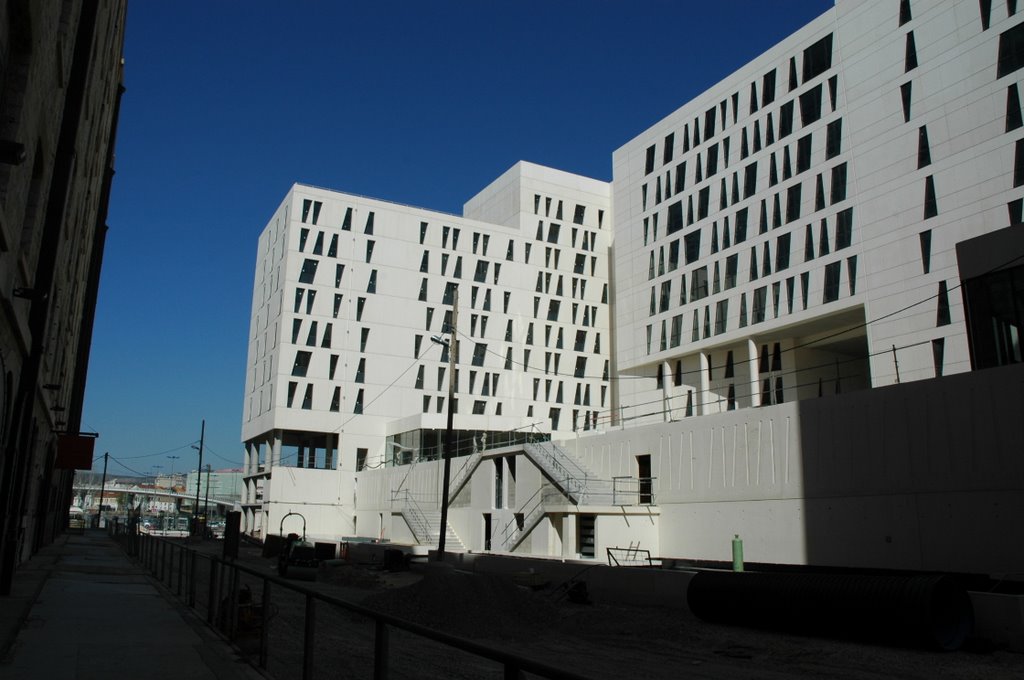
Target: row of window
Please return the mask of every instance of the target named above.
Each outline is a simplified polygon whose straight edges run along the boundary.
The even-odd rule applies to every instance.
[[[579,204],[575,204],[572,223],[579,225],[583,225],[585,221],[586,211],[586,206]],[[543,197],[544,207],[544,216],[550,218],[553,201],[552,197]],[[563,213],[563,201],[559,198],[556,205],[554,219],[559,221],[564,220]],[[539,215],[542,197],[540,194],[534,194],[534,214]],[[597,225],[600,230],[603,226],[604,209],[597,209]]]
[[[832,240],[827,219],[822,219],[818,229],[817,248],[815,241],[815,231],[811,224],[806,225],[804,236],[804,262],[830,254],[833,242],[835,251],[850,247],[852,243],[852,207],[837,213]],[[651,252],[649,278],[654,279],[679,268],[679,248],[681,240],[685,247],[686,265],[696,261],[700,246],[701,230],[695,230],[680,240],[676,240],[669,244],[667,263],[664,246],[659,247],[657,268],[655,269],[654,251]],[[724,279],[720,278],[723,260],[713,262],[712,294],[735,287],[738,283],[739,252],[724,258]],[[748,283],[773,273],[773,260],[770,240],[761,243],[761,255],[759,259],[757,245],[752,246],[749,252]],[[792,231],[776,236],[775,246],[774,271],[779,273],[790,266],[792,246]],[[708,265],[694,269],[691,273],[691,288],[689,302],[699,300],[708,295]],[[660,312],[667,311],[671,294],[671,280],[660,283]],[[718,252],[718,231],[716,222],[712,230],[711,254]],[[682,278],[679,305],[687,304],[685,273]],[[651,314],[655,314],[654,307],[655,291],[657,287],[651,287]],[[727,224],[723,233],[727,242],[729,233]]]
[[[694,185],[698,185],[719,172],[719,144],[707,148],[705,158],[699,153],[692,159],[684,160],[664,174],[664,183],[661,174],[654,179],[654,196],[652,207],[685,190],[688,178],[687,163],[692,160],[690,173]],[[812,133],[797,139],[794,152],[796,172],[792,172],[794,164],[791,160],[790,145],[785,145],[781,152],[783,181],[811,168]],[[825,151],[826,161],[841,153],[842,135],[841,118],[827,125]],[[743,168],[744,181],[743,198],[751,197],[756,191],[757,166],[756,161]],[[817,108],[810,111],[803,121],[804,127],[821,118],[819,86],[799,97],[802,103],[806,96],[818,92],[819,98],[811,97],[809,101],[817,101]],[[791,107],[783,106],[783,111],[789,111],[789,116],[780,119],[779,141],[792,133]],[[778,162],[775,150],[769,157],[769,181],[772,186],[779,181]],[[747,142],[746,127],[741,134],[740,161],[744,160],[752,153]],[[776,142],[770,113],[767,120],[765,149]],[[754,122],[753,153],[762,151],[759,122]],[[644,211],[648,210],[650,182],[641,185],[641,204]],[[734,171],[732,177],[734,202],[739,201],[739,171]],[[728,169],[729,137],[721,142],[724,167]],[[725,187],[727,179],[722,178],[722,203],[727,195]]]
[[[809,82],[831,68],[832,54],[832,33],[803,50],[803,84]],[[760,107],[767,106],[776,100],[776,69],[770,69],[761,80],[761,98],[758,97],[757,81],[751,82],[749,101],[749,114],[756,113]],[[715,135],[716,121],[716,110],[719,114],[723,131],[727,125],[727,100],[722,100],[717,108],[713,105],[703,115],[704,134],[703,138],[706,143]],[[682,132],[682,152],[686,153],[701,144],[701,117],[695,117],[692,126],[692,137],[689,123],[684,124]],[[668,134],[663,142],[662,165],[668,164],[673,160],[675,148],[675,133]],[[789,63],[789,92],[796,90],[801,83],[797,79],[796,56],[792,56]],[[655,171],[656,144],[647,148],[645,162],[645,175]],[[736,92],[731,96],[733,125],[738,122],[740,94]],[[835,78],[828,82],[832,89],[833,111],[835,108]],[[820,108],[820,86],[817,94]]]
[[[776,319],[781,313],[783,281],[777,281],[751,291],[748,304],[748,293],[741,293],[739,301],[738,329],[766,321],[770,311]],[[692,313],[691,341],[695,342],[729,331],[729,298],[716,301],[713,315],[711,305],[705,305],[703,310],[695,309]],[[683,312],[660,322],[660,342],[655,346],[657,324],[648,324],[646,328],[646,354],[663,351],[680,346],[683,341]],[[842,269],[842,260],[824,266],[823,303],[835,302],[840,296]],[[795,308],[796,276],[785,279],[785,296],[787,313],[792,314]],[[856,291],[856,275],[857,255],[846,259],[849,294],[854,295]],[[801,308],[806,310],[809,304],[810,272],[800,273]],[[771,292],[771,306],[769,302],[769,288]]]

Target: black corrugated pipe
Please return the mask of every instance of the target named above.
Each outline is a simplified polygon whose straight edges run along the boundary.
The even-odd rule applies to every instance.
[[[948,651],[958,649],[973,630],[973,610],[966,590],[951,577],[944,575],[885,575],[698,572],[689,583],[687,594],[688,606],[694,614],[705,621],[787,631],[807,634],[849,638]]]

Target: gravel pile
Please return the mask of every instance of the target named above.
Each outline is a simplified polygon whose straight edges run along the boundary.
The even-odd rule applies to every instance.
[[[429,573],[416,584],[379,593],[369,597],[362,604],[368,607],[436,629],[469,638],[509,638],[522,640],[536,637],[551,630],[557,623],[560,616],[558,609],[547,596],[518,587],[506,579],[489,575],[452,571]]]

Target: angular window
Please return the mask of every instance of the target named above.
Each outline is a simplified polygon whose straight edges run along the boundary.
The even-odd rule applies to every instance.
[[[833,302],[839,298],[841,271],[841,262],[836,262],[826,265],[824,275],[824,286],[823,303]]]
[[[309,236],[310,230],[305,228],[300,229],[299,246],[299,251],[304,253],[304,249]]]
[[[560,302],[557,300],[550,300],[549,303],[549,308],[547,314],[547,320],[552,321],[558,321],[558,317],[560,309]]]
[[[800,218],[801,188],[801,183],[797,183],[790,187],[787,191],[786,221],[788,223]]]
[[[899,26],[904,25],[912,19],[910,3],[910,0],[900,0],[899,13]]]
[[[930,270],[931,242],[931,230],[925,230],[919,234],[921,257],[922,265],[924,274],[928,274]]]
[[[787,269],[790,264],[791,242],[791,233],[786,233],[779,236],[777,239],[775,268],[777,272]]]
[[[708,216],[710,200],[710,187],[705,187],[698,192],[698,220],[704,219]]]
[[[334,234],[332,236],[328,250],[328,257],[334,258],[337,257],[338,235]]]
[[[791,57],[789,63],[789,87],[787,90],[791,92],[797,88],[799,84],[797,76],[796,59],[795,57]]]
[[[902,107],[904,115],[905,122],[909,122],[911,114],[911,103],[912,85],[910,81],[909,81],[900,86]]]
[[[365,259],[366,263],[370,263],[372,258],[375,242],[371,240],[368,240],[366,246],[366,252]]]
[[[300,409],[306,410],[310,410],[312,408],[313,388],[313,384],[307,384],[304,394],[303,401]]]
[[[776,82],[776,69],[771,70],[763,76],[762,95],[762,106],[765,106],[773,102],[775,98]],[[752,92],[752,106],[754,107],[751,112],[752,114],[756,109],[756,90]]]
[[[829,234],[826,220],[822,219],[820,224],[819,237],[819,251],[818,253],[819,257],[826,255],[830,253],[830,247]]]
[[[937,304],[937,309],[936,326],[939,327],[951,324],[950,305],[948,295],[948,290],[946,281],[940,281],[939,286]]]
[[[767,286],[763,286],[754,290],[753,295],[753,300],[751,314],[751,324],[761,323],[765,320],[767,308]]]
[[[742,242],[746,239],[748,218],[748,208],[743,208],[736,212],[734,243],[738,244]]]
[[[743,198],[750,198],[756,191],[757,163],[756,161],[744,167],[744,189]]]
[[[482,343],[476,343],[474,346],[474,352],[472,360],[472,366],[484,366],[484,360],[487,350],[487,345]]]
[[[330,407],[330,412],[339,412],[340,408],[341,388],[337,386],[334,389]]]
[[[371,270],[367,286],[367,293],[376,293],[377,281],[377,270]]]
[[[655,163],[655,157],[656,149],[655,145],[651,145],[646,149],[645,170],[645,174],[649,174],[654,171]],[[550,206],[550,199],[548,199],[548,206]]]
[[[712,176],[717,173],[718,157],[718,144],[710,146],[707,150],[706,169],[706,177],[710,178]]]
[[[797,141],[797,153],[796,170],[797,174],[801,173],[809,169],[811,164],[811,157],[812,135],[808,134]]]
[[[369,211],[364,229],[364,234],[369,235],[373,235],[374,221],[375,216],[373,211]]]
[[[715,135],[716,119],[716,112],[715,107],[712,107],[705,112],[704,126],[705,124],[704,137],[706,141]]]
[[[313,284],[318,264],[317,260],[307,258],[304,260],[299,277],[299,282],[306,284]]]
[[[312,321],[307,336],[306,343],[305,341],[306,346],[315,346],[316,344],[318,321]]]
[[[682,321],[682,314],[673,317],[671,327],[670,346],[673,348],[678,347],[681,343]]]
[[[353,414],[359,415],[363,413],[364,389],[358,389],[356,399],[353,406]]]
[[[836,238],[835,236],[836,251],[850,246],[852,242],[852,220],[853,208],[847,208],[836,215]]]
[[[428,293],[428,279],[424,277],[421,281],[421,284],[418,295],[418,301],[426,301]]]
[[[453,275],[454,278],[462,278],[462,257],[458,256],[456,259]]]
[[[297,383],[289,381],[287,391],[287,407],[291,408],[293,405],[295,394],[297,387]]]
[[[924,206],[924,220],[938,215],[936,193],[933,176],[927,176],[926,180]],[[1021,178],[1021,183],[1024,183],[1024,173],[1019,173],[1015,171],[1015,186],[1019,186],[1016,182],[1019,174]],[[1022,144],[1023,140],[1017,142],[1018,158],[1021,154]]]
[[[367,343],[370,332],[370,328],[362,328],[360,332],[360,352],[365,352]]]
[[[718,335],[726,332],[727,328],[728,299],[724,299],[716,302],[715,319],[714,335]]]
[[[779,112],[779,139],[781,140],[793,132],[793,124],[794,102],[790,101],[782,105]]]
[[[334,380],[339,359],[339,355],[335,354],[330,355],[329,369],[329,373],[328,377],[330,380]]]
[[[582,225],[584,223],[586,206],[576,204],[573,221],[576,224]]]
[[[724,290],[729,290],[735,286],[737,282],[738,262],[738,254],[734,254],[726,258],[725,276],[724,283]]]
[[[312,254],[317,255],[323,255],[324,232],[319,232],[316,239],[312,253]]]
[[[930,151],[926,126],[921,126],[919,129],[918,142],[918,152],[917,165],[918,169],[925,167],[931,164]]]
[[[343,297],[343,294],[334,294],[333,314],[333,318],[338,318]]]
[[[354,379],[354,382],[359,383],[365,383],[366,358],[360,358],[357,367]]]
[[[321,343],[321,347],[326,348],[330,348],[332,343],[332,323],[327,323],[322,337]]]
[[[697,229],[684,236],[685,256],[685,263],[689,264],[695,261],[699,258],[701,230]]]
[[[815,43],[805,49],[803,53],[803,82],[805,83],[816,77],[831,68],[833,35],[829,34]]]
[[[683,217],[682,202],[678,201],[668,206],[668,218],[667,233],[670,234],[677,232],[683,228]]]
[[[807,126],[821,118],[822,87],[820,84],[802,94],[799,97],[800,104],[801,122],[802,126]]]
[[[833,121],[828,124],[826,134],[826,160],[834,157],[841,152],[841,134],[842,118]]]
[[[823,180],[823,176],[820,172],[816,177],[815,188],[815,203],[814,210],[817,211],[823,210],[826,206]]]
[[[905,72],[909,72],[918,66],[918,61],[916,51],[916,46],[913,31],[908,32],[906,37],[905,58]],[[1002,52],[1002,48],[1003,44],[1001,35],[1000,48],[1000,55]],[[999,75],[1003,75],[1001,72]]]
[[[850,297],[854,295],[856,291],[856,272],[857,256],[855,255],[848,258],[847,259],[848,284]]]
[[[341,229],[346,231],[351,230],[351,225],[353,213],[353,209],[350,207],[346,209]]]
[[[691,279],[691,302],[702,299],[708,295],[708,271],[706,266],[694,270]]]
[[[1007,95],[1005,125],[1005,131],[1009,132],[1024,126],[1024,120],[1022,120],[1022,112],[1020,103],[1018,87],[1016,83],[1012,83],[1007,90]]]
[[[428,222],[420,222],[420,231],[419,242],[421,245],[424,244],[428,226]]]
[[[982,30],[988,30],[991,19],[991,10],[992,0],[980,0],[979,4],[980,6]]]
[[[847,195],[847,165],[845,162],[833,167],[831,173],[831,204],[845,200]]]
[[[301,377],[306,377],[312,354],[310,351],[298,351],[296,354],[291,373],[292,376]]]

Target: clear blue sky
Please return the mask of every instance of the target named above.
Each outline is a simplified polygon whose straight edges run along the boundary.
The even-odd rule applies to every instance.
[[[241,465],[240,431],[256,237],[292,183],[297,181],[458,214],[464,201],[520,159],[610,181],[613,150],[829,8],[832,0],[735,1],[645,0],[366,2],[232,2],[131,0],[127,25],[125,79],[108,234],[82,428],[100,432],[96,453],[111,452],[111,474],[194,469],[201,420],[206,418],[207,461],[220,468]]]

